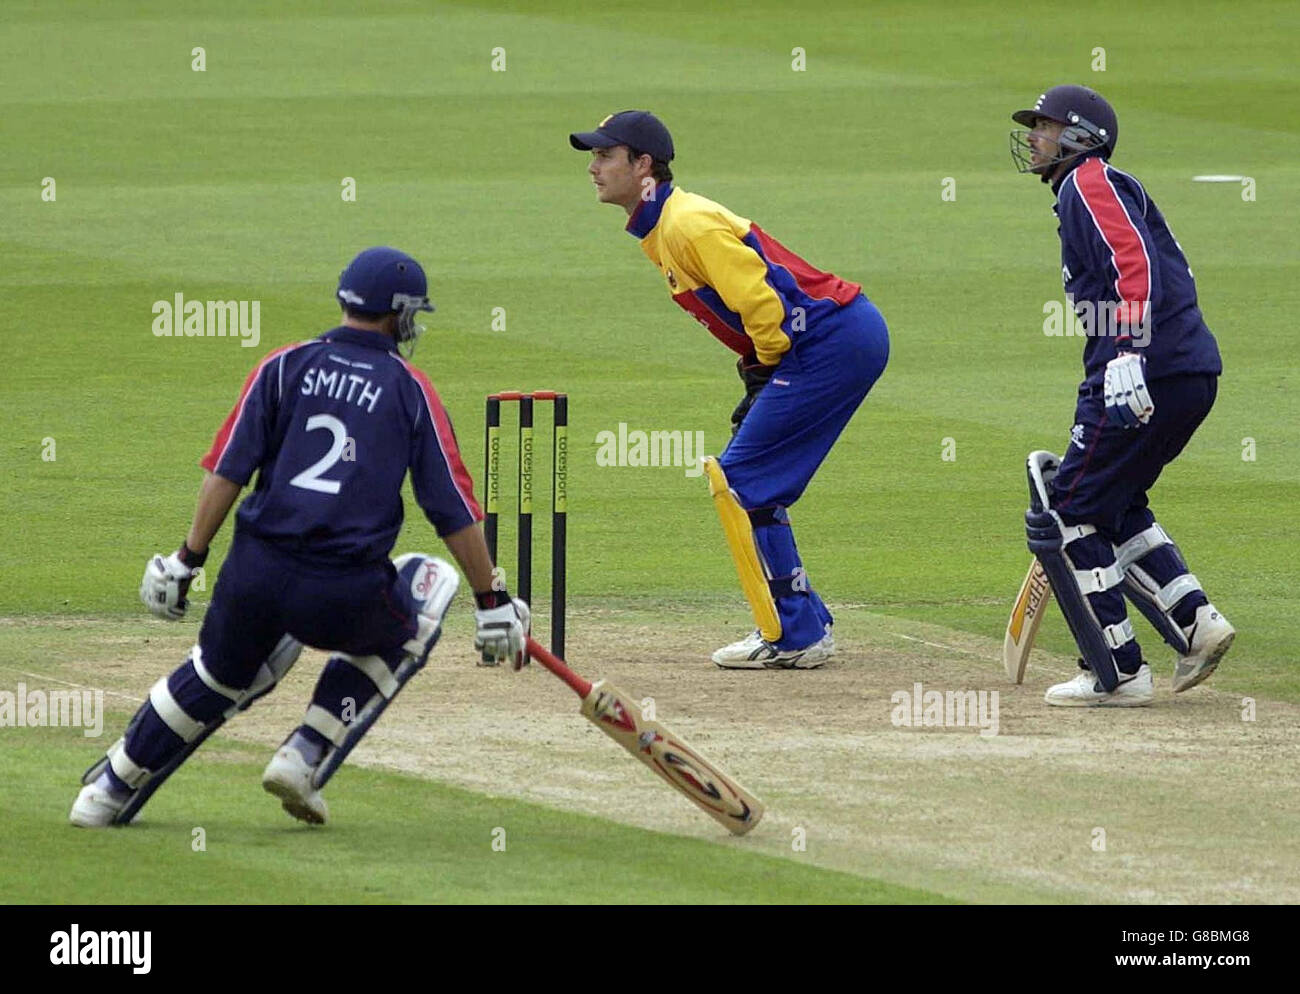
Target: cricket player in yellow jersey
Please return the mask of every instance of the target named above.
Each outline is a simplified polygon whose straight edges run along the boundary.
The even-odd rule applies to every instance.
[[[673,299],[734,353],[746,393],[732,415],[733,438],[719,458],[705,461],[713,498],[758,630],[713,654],[713,661],[723,669],[816,668],[833,655],[832,616],[812,586],[798,554],[787,514],[887,364],[889,345],[885,321],[858,285],[814,268],[752,222],[703,197],[675,187],[670,166],[675,151],[668,129],[650,112],[632,110],[609,115],[593,131],[570,134],[571,146],[593,153],[588,170],[601,202],[621,205],[630,217],[626,227],[659,270]]]

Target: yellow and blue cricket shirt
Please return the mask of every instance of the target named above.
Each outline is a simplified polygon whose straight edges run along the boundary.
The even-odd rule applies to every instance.
[[[742,356],[754,352],[761,363],[777,365],[800,331],[855,300],[861,293],[861,286],[815,268],[750,221],[703,197],[661,182],[650,197],[641,202],[628,220],[627,231],[640,239],[643,251],[661,271],[674,300],[709,330],[721,342]]]

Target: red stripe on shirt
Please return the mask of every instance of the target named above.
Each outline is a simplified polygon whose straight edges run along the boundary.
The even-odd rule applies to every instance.
[[[1121,303],[1117,316],[1119,324],[1137,324],[1143,320],[1152,295],[1151,270],[1146,248],[1141,236],[1106,173],[1106,165],[1101,158],[1090,158],[1075,170],[1075,185],[1086,208],[1111,252],[1111,260],[1117,272],[1115,291]]]
[[[462,460],[451,423],[433,385],[425,373],[399,356],[399,360],[421,388],[429,413],[439,447],[454,485],[466,508],[475,522],[483,520],[485,516],[473,495],[472,479]]]
[[[724,321],[693,291],[684,291],[673,295],[673,300],[694,317],[720,342],[738,354],[744,356],[754,351],[754,346],[749,336],[733,329]]]
[[[845,305],[855,300],[862,290],[861,285],[845,281],[833,274],[819,270],[785,247],[756,224],[751,223],[750,230],[757,240],[768,263],[784,268],[791,274],[800,290],[812,299],[830,299],[841,305]]]
[[[244,383],[237,401],[218,431],[210,448],[200,461],[200,465],[208,471],[215,472],[231,441],[243,412],[248,395],[265,367],[275,359],[285,353],[311,342],[298,342],[281,347],[268,354],[249,375]]]

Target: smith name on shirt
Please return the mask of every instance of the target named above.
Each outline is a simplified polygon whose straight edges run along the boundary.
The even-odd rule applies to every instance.
[[[336,370],[325,370],[312,367],[307,370],[302,381],[301,393],[305,395],[325,396],[355,404],[366,409],[368,413],[373,413],[383,389],[365,377]]]

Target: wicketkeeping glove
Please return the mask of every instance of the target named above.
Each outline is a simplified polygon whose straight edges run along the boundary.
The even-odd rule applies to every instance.
[[[1137,353],[1124,353],[1109,361],[1105,369],[1103,392],[1106,415],[1109,421],[1127,429],[1144,425],[1149,421],[1154,411],[1154,405],[1149,393],[1144,375],[1145,358]]]
[[[201,554],[195,553],[183,544],[180,550],[165,557],[157,553],[148,561],[140,588],[140,599],[152,613],[167,620],[180,620],[184,615],[188,606],[187,594],[195,571],[206,561],[207,551]]]
[[[733,436],[737,431],[761,390],[765,387],[777,367],[761,364],[754,353],[738,358],[736,368],[745,386],[746,394],[733,411],[731,417]]]
[[[748,413],[753,404],[756,394],[747,394],[738,404],[733,411],[731,416],[732,430],[733,436],[737,433],[745,417]]]
[[[493,607],[477,607],[476,612],[477,629],[474,644],[475,649],[480,651],[482,664],[493,666],[510,659],[514,671],[520,671],[527,661],[525,640],[531,633],[531,615],[527,604],[518,598],[511,598],[503,592],[497,597],[505,601]]]

